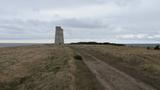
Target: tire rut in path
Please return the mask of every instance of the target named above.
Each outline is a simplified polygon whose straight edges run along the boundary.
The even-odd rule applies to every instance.
[[[106,63],[100,60],[94,56],[90,54],[83,52],[79,52],[82,56],[84,60],[84,62],[95,75],[99,82],[103,85],[106,90],[157,90],[152,87],[142,82],[138,81],[135,80],[135,79],[128,75],[118,70]]]

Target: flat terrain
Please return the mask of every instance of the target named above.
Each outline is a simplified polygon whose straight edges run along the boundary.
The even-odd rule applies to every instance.
[[[97,89],[103,90],[100,85],[95,78],[95,76],[89,71],[88,67],[84,64],[82,60],[75,60],[74,57],[74,51],[67,47],[56,47],[52,45],[32,45],[34,46],[29,46],[0,48],[0,90],[99,90]]]
[[[102,85],[105,86],[106,90],[153,90],[160,89],[160,51],[152,50],[147,50],[146,48],[134,47],[117,46],[105,45],[78,45],[76,46],[71,46],[75,51],[79,52],[80,55],[84,57],[84,62],[97,77],[97,78]]]
[[[132,47],[119,46],[103,45],[68,45],[63,47],[59,47],[52,45],[31,45],[33,46],[10,47],[4,48],[0,48],[0,90],[160,90],[160,51],[156,50],[147,50],[146,48]]]

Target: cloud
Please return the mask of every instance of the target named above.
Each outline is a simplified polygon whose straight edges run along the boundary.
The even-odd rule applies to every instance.
[[[53,41],[54,37],[54,30],[56,25],[60,25],[64,28],[65,38],[67,42],[71,41],[75,41],[80,40],[78,41],[95,40],[99,41],[122,42],[159,42],[160,28],[160,22],[159,24],[160,18],[159,19],[160,11],[160,7],[159,5],[160,1],[156,0],[93,0],[52,0],[13,0],[15,1],[8,0],[4,0],[6,1],[1,1],[0,6],[0,40],[19,40],[23,41],[28,40],[34,40],[40,41],[38,40],[44,39],[48,41]]]
[[[133,34],[129,34],[127,35],[120,35],[116,36],[116,38],[121,39],[143,39],[149,36],[145,34],[135,34],[137,35]]]

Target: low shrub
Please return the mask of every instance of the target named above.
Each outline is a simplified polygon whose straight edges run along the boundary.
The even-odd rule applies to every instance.
[[[154,50],[160,50],[160,49],[159,45],[158,45],[154,47]]]
[[[81,60],[82,60],[82,57],[80,55],[76,55],[75,54],[74,59]]]

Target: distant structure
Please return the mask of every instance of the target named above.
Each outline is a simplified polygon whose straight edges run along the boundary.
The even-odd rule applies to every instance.
[[[55,37],[55,45],[64,45],[64,41],[63,30],[60,26],[56,26]]]

